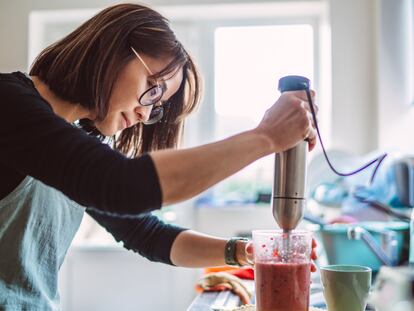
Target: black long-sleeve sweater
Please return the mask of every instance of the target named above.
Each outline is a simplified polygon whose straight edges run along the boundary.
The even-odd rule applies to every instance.
[[[127,249],[132,249],[151,260],[171,264],[170,253],[172,245],[177,235],[185,229],[164,223],[148,212],[162,207],[162,195],[157,173],[151,157],[147,154],[135,159],[128,158],[64,120],[55,114],[49,104],[39,94],[30,79],[20,72],[8,74],[0,74],[0,200],[9,194],[28,175],[64,193],[69,198],[86,207],[87,212],[113,235],[117,241],[122,241]],[[115,214],[126,216],[141,216],[132,218],[116,217]]]

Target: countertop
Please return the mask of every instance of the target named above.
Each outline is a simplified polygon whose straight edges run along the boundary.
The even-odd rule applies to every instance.
[[[196,297],[192,303],[188,308],[187,311],[211,311],[213,306],[224,307],[236,307],[241,305],[241,302],[238,296],[229,291],[224,291],[222,292],[206,292],[201,294]],[[319,275],[314,275],[312,278],[312,282],[310,292],[310,305],[317,307],[324,308],[325,304],[321,286],[320,281]],[[248,280],[244,280],[245,285],[254,292],[254,281]],[[251,302],[254,305],[254,296]]]
[[[197,296],[188,308],[187,311],[213,311],[212,306],[223,307],[236,307],[241,305],[241,302],[238,296],[234,294],[229,291],[224,291],[222,292],[209,292],[203,293]],[[314,273],[312,276],[312,281],[310,291],[310,305],[314,307],[323,308],[327,309],[323,295],[323,290],[321,284],[320,277],[318,273]],[[248,280],[244,280],[245,284],[254,291],[254,281]],[[254,297],[250,303],[255,304]],[[373,310],[367,307],[366,311]]]

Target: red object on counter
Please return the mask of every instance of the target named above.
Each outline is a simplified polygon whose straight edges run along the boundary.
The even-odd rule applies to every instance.
[[[224,267],[219,267],[205,268],[204,273],[207,274],[217,272],[226,272],[236,276],[242,279],[253,280],[254,280],[254,269],[249,267],[237,268],[232,267],[228,266],[222,266]]]
[[[227,271],[229,273],[238,277],[242,279],[254,280],[254,269],[252,268],[238,268],[240,269],[235,269]]]

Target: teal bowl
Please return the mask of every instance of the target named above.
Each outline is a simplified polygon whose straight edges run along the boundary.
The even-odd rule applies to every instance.
[[[370,267],[373,271],[377,271],[383,265],[376,255],[367,245],[363,240],[349,240],[347,233],[349,227],[359,226],[369,231],[380,247],[381,245],[381,232],[388,230],[396,231],[396,238],[398,243],[397,250],[397,256],[398,264],[402,264],[408,260],[409,232],[409,224],[405,222],[393,221],[388,222],[362,222],[355,224],[340,224],[326,225],[322,227],[319,232],[320,238],[323,243],[329,265],[343,264],[350,265],[360,265]]]

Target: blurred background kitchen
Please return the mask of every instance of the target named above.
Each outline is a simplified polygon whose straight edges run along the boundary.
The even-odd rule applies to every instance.
[[[340,178],[331,173],[319,147],[310,157],[308,172],[308,220],[301,225],[315,230],[320,243],[320,263],[352,263],[370,265],[376,272],[383,264],[394,265],[408,263],[408,221],[413,199],[414,112],[414,0],[274,0],[270,1],[216,0],[147,0],[140,2],[151,6],[166,16],[180,39],[197,60],[205,79],[205,94],[201,108],[186,123],[184,146],[193,146],[216,140],[255,126],[264,112],[278,97],[277,80],[286,74],[298,74],[310,78],[317,95],[321,133],[333,163],[340,170],[350,170],[384,152],[389,153],[378,173],[374,184],[357,193],[358,186],[366,186],[370,171],[351,178]],[[194,285],[202,271],[167,266],[150,262],[125,249],[86,215],[61,271],[60,285],[63,310],[185,310],[196,296]],[[252,229],[270,229],[276,226],[271,212],[270,201],[273,179],[273,155],[260,160],[192,200],[165,208],[156,214],[165,221],[224,237],[248,235]],[[27,71],[35,56],[46,46],[67,34],[99,10],[117,2],[102,0],[1,0],[0,5],[0,72]],[[333,222],[357,222],[350,233],[350,225],[324,225]],[[366,231],[376,244],[370,247],[363,237]],[[358,258],[350,257],[350,253],[358,253]],[[338,244],[348,254],[341,253]]]

